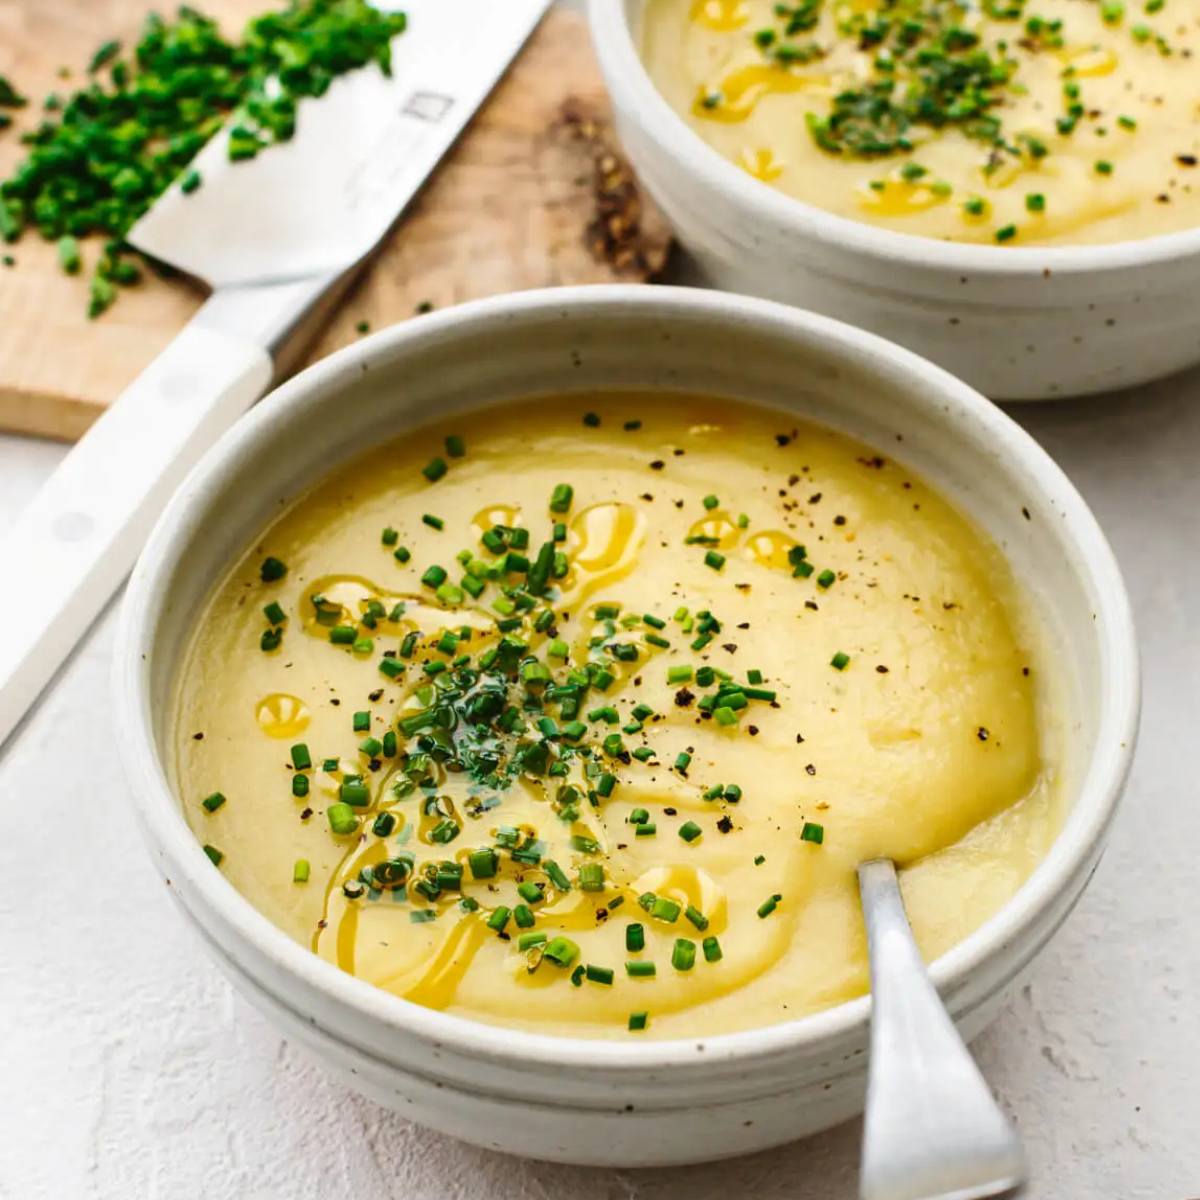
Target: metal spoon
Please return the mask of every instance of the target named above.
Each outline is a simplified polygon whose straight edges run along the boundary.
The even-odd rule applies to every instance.
[[[1020,1186],[1027,1175],[1022,1143],[1000,1110],[929,978],[910,930],[893,861],[881,859],[859,864],[858,877],[869,944],[872,1008],[869,1073],[860,1182],[861,1200],[976,1200],[1000,1195]]]

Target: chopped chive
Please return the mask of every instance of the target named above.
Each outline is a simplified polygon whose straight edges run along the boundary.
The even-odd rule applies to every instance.
[[[294,863],[293,872],[293,883],[304,883],[309,881],[311,869],[309,861],[304,859],[299,859]]]
[[[578,945],[570,939],[562,936],[557,936],[545,948],[543,957],[561,967],[568,967],[578,956],[580,951]]]
[[[370,792],[367,785],[359,782],[344,782],[339,785],[339,800],[346,805],[362,808],[368,806],[370,802]]]
[[[513,918],[516,924],[520,928],[530,928],[535,924],[536,918],[532,910],[525,904],[517,904],[513,910]]]
[[[836,573],[829,569],[825,569],[819,574],[816,581],[819,586],[826,589],[830,587],[836,580]]]
[[[592,892],[604,891],[605,882],[605,872],[602,863],[589,863],[581,864],[578,870],[578,879],[581,890]]]
[[[628,952],[639,952],[645,948],[645,935],[644,926],[639,923],[631,923],[626,927],[625,936],[625,947]]]
[[[702,830],[700,826],[693,821],[689,820],[679,827],[678,834],[686,842],[691,843],[701,836]]]
[[[641,960],[630,960],[625,963],[626,974],[632,978],[648,978],[656,976],[656,965],[653,961]]]
[[[445,447],[447,454],[451,457],[464,457],[466,450],[464,439],[458,435],[450,435],[445,438]]]
[[[260,569],[260,577],[263,582],[273,582],[282,579],[286,574],[288,569],[285,563],[273,556],[269,556],[263,560]]]
[[[704,497],[702,502],[705,509],[710,510],[717,508],[720,502],[717,496],[712,494],[709,494]]]
[[[428,834],[431,841],[440,844],[447,844],[455,839],[461,832],[461,826],[454,820],[447,818],[438,822]]]
[[[498,906],[491,914],[486,923],[489,928],[499,933],[503,931],[511,915],[511,910],[505,906]]]
[[[448,469],[446,462],[441,457],[434,457],[422,470],[422,474],[431,482],[435,482],[444,477]]]
[[[702,946],[705,960],[710,963],[714,963],[721,960],[723,953],[718,938],[714,936],[709,936],[703,939]]]
[[[693,677],[693,668],[689,665],[676,665],[668,668],[667,675],[667,680],[668,684],[677,684],[690,682]]]
[[[766,899],[757,909],[757,915],[761,918],[765,918],[774,912],[779,902],[782,898],[781,894],[776,893]]]
[[[390,547],[396,546],[398,542],[399,533],[394,527],[388,526],[383,529],[381,536],[381,541],[382,545]]]
[[[839,671],[843,671],[850,662],[850,657],[841,651],[837,651],[830,661],[830,665]]]
[[[644,1031],[647,1027],[649,1018],[649,1014],[644,1011],[630,1013],[628,1020],[628,1029],[631,1031]]]
[[[356,833],[359,827],[358,819],[349,804],[340,802],[328,806],[327,815],[332,831],[336,834],[345,835]]]
[[[720,571],[726,562],[725,556],[714,550],[709,549],[706,553],[704,557],[705,564],[716,571]]]
[[[810,842],[816,844],[823,844],[824,836],[824,828],[822,824],[805,821],[801,831],[800,837],[802,841]]]
[[[211,813],[215,812],[226,803],[226,797],[220,792],[214,792],[201,801],[202,806],[207,812]]]
[[[376,837],[389,837],[397,826],[397,817],[391,812],[381,812],[376,817],[372,825],[372,832]]]
[[[542,866],[551,882],[558,891],[565,892],[571,890],[571,883],[565,873],[556,861],[547,859]]]
[[[702,932],[708,928],[709,924],[708,918],[700,911],[690,904],[685,910],[685,917],[696,929]]]
[[[473,878],[478,879],[492,878],[497,874],[499,859],[496,851],[490,848],[483,848],[471,852],[468,856],[468,864]]]
[[[299,771],[310,769],[312,765],[312,761],[309,750],[306,744],[299,743],[292,746],[290,752],[292,763],[295,769]]]
[[[273,601],[262,609],[269,623],[274,626],[282,625],[286,619],[286,614],[283,608],[277,602]]]
[[[214,846],[206,843],[202,847],[205,854],[213,864],[215,866],[219,867],[225,856],[223,852]]]
[[[651,822],[645,822],[635,826],[635,835],[638,837],[651,837],[656,835],[657,831],[657,827],[655,823]]]
[[[308,776],[298,773],[293,775],[291,782],[291,787],[292,795],[297,798],[303,798],[308,795],[310,786]]]
[[[543,944],[547,941],[549,935],[544,931],[530,931],[521,934],[518,939],[518,949],[523,952],[528,950],[535,946]]]
[[[679,971],[686,971],[691,970],[695,962],[696,948],[695,943],[689,939],[680,938],[675,940],[671,958],[672,966]]]
[[[77,274],[81,268],[82,262],[78,242],[76,238],[70,235],[66,235],[58,239],[57,248],[60,265],[63,271],[68,274]]]
[[[444,520],[436,515],[426,513],[422,515],[421,521],[427,526],[439,531],[444,530]]]
[[[393,556],[398,563],[405,564],[411,560],[411,552],[406,546],[399,546],[393,551]]]
[[[550,511],[557,514],[566,514],[570,509],[573,498],[573,487],[568,484],[559,484],[554,487],[549,504]]]
[[[673,923],[681,913],[681,906],[668,898],[655,896],[652,901],[650,909],[650,916],[668,923]]]
[[[614,970],[589,964],[585,968],[585,977],[588,981],[611,987],[614,979]]]
[[[692,760],[692,755],[686,751],[682,751],[677,755],[674,765],[675,769],[681,773],[685,774]]]

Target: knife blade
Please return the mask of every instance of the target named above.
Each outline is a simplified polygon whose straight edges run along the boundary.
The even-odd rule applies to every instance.
[[[373,66],[342,76],[323,97],[302,102],[293,141],[271,147],[250,162],[229,163],[223,133],[212,140],[194,162],[204,184],[189,196],[174,185],[128,234],[131,245],[206,283],[213,291],[189,324],[93,425],[0,540],[0,558],[7,578],[24,582],[0,591],[0,748],[126,577],[162,506],[200,456],[276,380],[298,340],[331,306],[449,149],[543,15],[551,0],[397,0],[389,5],[408,13],[408,29],[393,42],[393,69],[390,78]]]

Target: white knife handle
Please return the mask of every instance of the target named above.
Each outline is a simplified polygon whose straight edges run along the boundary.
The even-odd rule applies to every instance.
[[[189,469],[229,425],[269,388],[273,371],[271,355],[254,341],[215,329],[224,297],[218,293],[86,433],[0,541],[0,716],[1,746],[78,640],[88,630],[129,571],[163,505]]]

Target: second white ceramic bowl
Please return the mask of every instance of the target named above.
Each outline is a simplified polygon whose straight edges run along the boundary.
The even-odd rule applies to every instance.
[[[644,69],[637,50],[638,22],[646,0],[589,0],[593,39],[614,106],[620,138],[641,180],[665,212],[707,285],[777,299],[829,315],[886,336],[942,365],[994,399],[1043,399],[1106,391],[1160,377],[1200,361],[1200,230],[1111,245],[1027,248],[961,244],[907,235],[839,217],[791,198],[754,179],[706,144],[665,101]]]
[[[862,1109],[869,1001],[865,997],[802,1020],[737,1034],[672,1041],[595,1041],[557,1038],[492,1027],[414,1005],[343,973],[286,936],[252,908],[208,861],[185,821],[168,775],[172,699],[181,653],[217,580],[267,523],[318,479],[355,455],[428,420],[522,396],[628,388],[698,392],[750,400],[841,429],[905,460],[974,517],[1004,549],[1053,638],[1070,705],[1064,713],[1070,817],[1048,857],[998,916],[932,965],[932,973],[954,1018],[969,1037],[979,1032],[1076,901],[1096,864],[1130,763],[1138,709],[1136,648],[1124,588],[1110,551],[1081,497],[1035,442],[977,392],[898,347],[829,320],[766,302],[692,290],[616,287],[536,292],[465,305],[403,324],[352,345],[285,384],[223,438],[171,501],[138,564],[123,607],[116,658],[116,710],[134,805],[155,861],[186,918],[243,993],[352,1087],[430,1126],[487,1147],[562,1161],[629,1166],[699,1161],[773,1146],[832,1125]]]

